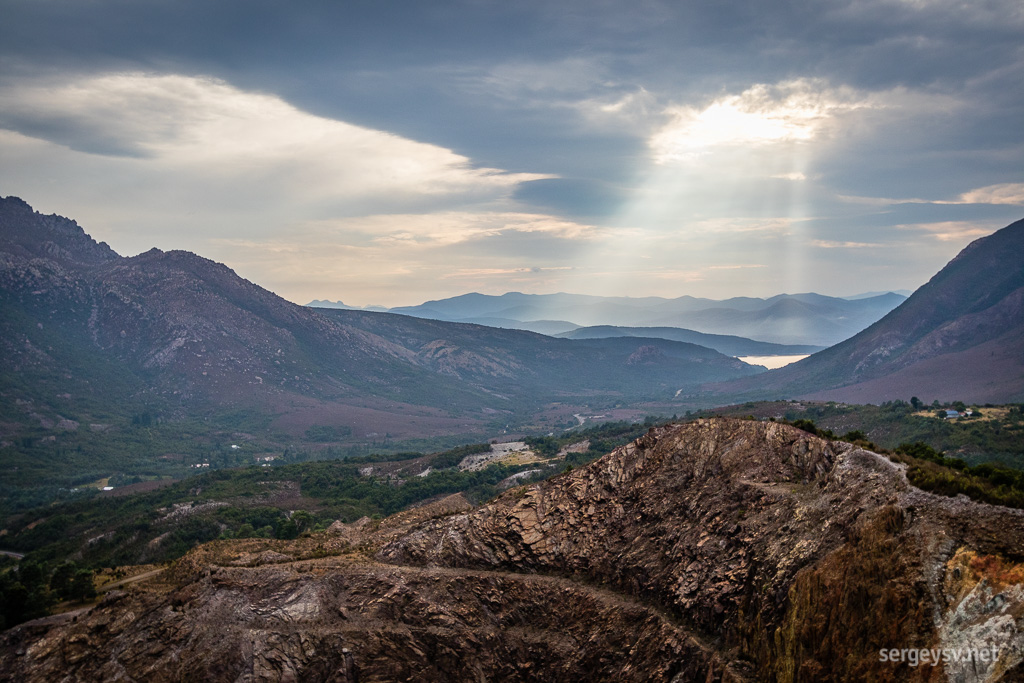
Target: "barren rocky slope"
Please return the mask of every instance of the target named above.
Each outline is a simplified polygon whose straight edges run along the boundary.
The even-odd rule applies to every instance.
[[[490,504],[471,511],[457,496],[374,524],[335,525],[329,534],[288,542],[255,540],[213,543],[196,550],[154,583],[114,593],[89,612],[22,625],[0,636],[0,680],[591,680],[768,681],[887,680],[1021,680],[1024,641],[1024,515],[1017,511],[927,494],[908,485],[900,465],[846,443],[829,442],[782,424],[717,419],[661,428],[585,467],[541,484],[511,490]],[[998,648],[999,662],[946,662],[933,667],[879,661],[882,648],[966,648]]]

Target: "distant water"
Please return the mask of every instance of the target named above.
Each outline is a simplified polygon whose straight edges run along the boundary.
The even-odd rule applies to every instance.
[[[773,369],[779,368],[806,358],[809,354],[803,355],[788,355],[766,356],[752,356],[738,357],[742,362],[752,365],[758,365]]]

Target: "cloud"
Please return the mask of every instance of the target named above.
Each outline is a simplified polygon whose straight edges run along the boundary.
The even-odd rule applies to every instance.
[[[641,86],[636,86],[631,89],[619,88],[607,93],[603,93],[573,102],[569,106],[576,110],[587,124],[597,128],[615,130],[620,133],[627,132],[640,136],[647,134],[652,126],[662,117],[657,111],[657,96]]]
[[[658,95],[606,63],[607,59],[591,56],[541,61],[516,59],[491,66],[484,70],[463,67],[441,71],[453,74],[458,89],[475,97],[486,97],[491,104],[533,117],[544,126],[557,128],[561,136],[571,138],[582,134],[595,132],[642,140],[649,134],[651,127],[663,121]],[[492,114],[500,121],[503,113],[492,110]]]
[[[180,75],[156,75],[135,72],[98,75],[69,81],[19,83],[0,89],[0,126],[84,153],[132,159],[179,173],[190,173],[219,182],[241,181],[259,183],[307,200],[382,197],[490,196],[508,194],[520,182],[550,177],[542,174],[506,173],[498,169],[474,167],[469,159],[439,146],[414,141],[396,135],[306,113],[274,95],[245,91],[217,79]]]
[[[450,212],[431,214],[395,214],[308,221],[290,226],[286,234],[264,239],[224,238],[209,240],[203,254],[228,263],[246,278],[260,272],[257,282],[300,303],[325,296],[367,304],[408,305],[432,298],[464,293],[461,287],[509,288],[514,283],[528,282],[539,287],[557,285],[576,268],[564,252],[578,249],[598,234],[598,229],[546,215],[511,212]]]
[[[737,216],[687,221],[685,235],[674,235],[671,239],[684,239],[701,241],[710,236],[720,236],[743,235],[744,240],[756,240],[758,236],[769,237],[785,236],[792,233],[796,221],[783,217],[755,217]]]
[[[594,60],[577,57],[573,57],[560,60],[547,62],[516,60],[495,65],[484,74],[467,79],[466,84],[504,99],[520,103],[524,95],[555,94],[564,97],[584,95],[595,87],[608,84],[607,70]]]
[[[670,121],[650,138],[649,145],[655,162],[661,164],[693,160],[723,148],[756,147],[809,142],[827,133],[841,115],[855,110],[885,106],[881,101],[848,88],[832,88],[825,81],[816,79],[797,79],[772,85],[756,84],[739,94],[720,96],[704,106],[675,105],[665,109]]]
[[[428,247],[447,246],[467,241],[516,233],[543,235],[565,240],[583,240],[593,237],[598,231],[596,227],[549,215],[517,212],[477,212],[450,211],[424,214],[383,214],[339,220],[333,223],[338,230],[346,233],[355,232],[370,236],[378,244],[400,244]]]
[[[511,275],[538,274],[556,271],[570,271],[575,268],[571,266],[535,267],[499,268],[476,268],[472,269],[466,268],[459,269],[443,276],[446,279],[473,278],[479,278],[482,276],[500,276]]]
[[[766,264],[730,264],[726,265],[713,265],[706,268],[708,270],[738,270],[756,268],[766,268]]]
[[[966,205],[1008,205],[1013,206],[1024,205],[1024,183],[1001,183],[975,189],[962,193],[954,200],[933,200],[918,198],[899,198],[869,197],[838,195],[837,199],[849,203],[882,206],[902,204]]]
[[[66,214],[125,254],[160,247],[186,248],[224,260],[250,278],[298,301],[327,297],[367,303],[407,303],[477,285],[498,288],[505,277],[547,279],[552,289],[636,293],[749,294],[830,287],[853,292],[858,276],[841,262],[853,250],[886,288],[916,287],[983,228],[1020,217],[1023,4],[1018,0],[851,0],[815,3],[636,2],[412,3],[397,13],[386,3],[277,4],[183,0],[176,3],[10,3],[0,30],[0,187],[45,211]],[[472,278],[446,278],[457,269],[511,271]],[[572,264],[573,271],[521,272]],[[755,262],[767,268],[731,269],[723,266]],[[855,244],[897,245],[870,251]]]
[[[967,204],[1024,205],[1024,183],[1003,183],[975,189],[960,195],[959,201],[947,203]]]
[[[848,241],[838,241],[817,239],[811,241],[811,245],[815,247],[827,249],[833,249],[838,248],[842,249],[855,248],[873,248],[886,246],[880,243]]]
[[[943,242],[954,241],[967,241],[979,237],[988,235],[995,231],[998,226],[992,227],[984,227],[975,222],[961,221],[944,221],[930,223],[906,224],[894,226],[899,229],[923,231],[935,239]]]

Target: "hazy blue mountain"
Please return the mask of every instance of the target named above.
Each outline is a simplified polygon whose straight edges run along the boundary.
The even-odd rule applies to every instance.
[[[779,295],[765,300],[758,308],[749,300],[740,301],[728,300],[714,307],[649,318],[645,325],[683,327],[706,333],[728,334],[777,343],[828,346],[848,338],[876,321],[904,300],[900,295],[890,294],[854,301],[813,294]]]
[[[607,326],[632,327],[677,327],[710,334],[727,335],[780,344],[824,347],[849,338],[877,320],[901,303],[906,297],[892,292],[853,300],[810,293],[776,295],[769,298],[741,297],[719,300],[684,296],[673,299],[657,297],[607,297],[567,294],[532,295],[513,292],[498,296],[473,293],[412,306],[396,308],[390,311],[423,318],[452,321],[470,321],[507,327],[513,326],[509,321],[559,320],[581,327]]]
[[[909,297],[913,293],[912,290],[900,289],[895,290],[879,291],[866,292],[849,296],[841,297],[849,300],[856,300],[874,297],[890,293],[894,293],[905,297]]]
[[[806,397],[863,403],[917,397],[927,402],[957,400],[998,403],[1024,400],[1024,219],[972,243],[898,307],[852,338],[789,366],[759,376],[756,383],[738,381],[716,390],[769,397]]]

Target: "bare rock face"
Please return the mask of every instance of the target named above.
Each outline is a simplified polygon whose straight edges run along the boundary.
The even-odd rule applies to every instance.
[[[456,497],[381,522],[340,526],[327,534],[290,543],[258,540],[212,543],[183,558],[161,583],[114,594],[88,613],[27,623],[0,636],[0,680],[273,680],[374,681],[395,680],[958,681],[1021,680],[1024,648],[1024,515],[1016,511],[928,494],[909,486],[901,468],[881,456],[778,424],[719,419],[653,429],[646,436],[589,465],[544,483],[511,489],[489,505],[470,510]],[[949,660],[923,664],[918,654],[926,648]],[[959,661],[971,650],[986,650],[986,660]]]

